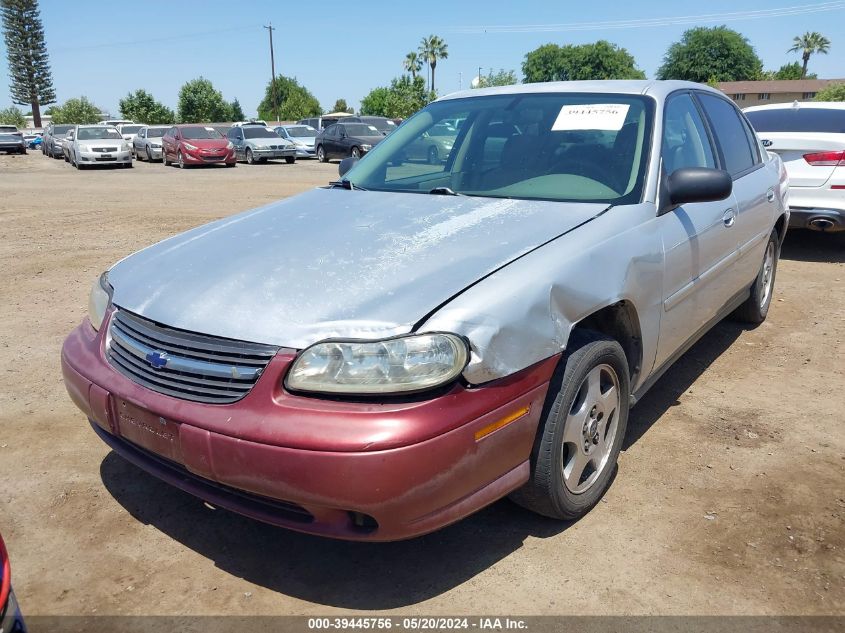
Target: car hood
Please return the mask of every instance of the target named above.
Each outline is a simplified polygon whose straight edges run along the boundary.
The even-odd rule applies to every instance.
[[[120,149],[125,141],[122,137],[119,139],[93,139],[77,140],[77,143],[80,148],[101,147],[116,147]]]
[[[313,146],[316,140],[316,136],[314,137],[295,137],[290,140],[295,144],[300,145]]]
[[[301,348],[328,337],[375,338],[411,332],[413,325],[468,286],[528,251],[596,217],[607,205],[377,192],[336,189],[318,189],[185,232],[121,260],[109,272],[114,305],[176,328],[240,340]]]
[[[200,149],[222,149],[227,147],[229,142],[228,139],[182,139],[181,142],[189,144]]]

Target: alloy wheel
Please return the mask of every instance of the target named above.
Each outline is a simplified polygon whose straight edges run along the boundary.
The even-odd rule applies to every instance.
[[[620,403],[619,379],[614,368],[607,364],[596,365],[587,375],[578,390],[566,419],[563,434],[563,449],[561,455],[561,466],[564,482],[568,490],[574,494],[584,493],[595,483],[607,465],[613,447],[618,425],[618,414]]]
[[[761,307],[765,307],[770,298],[774,279],[774,274],[773,276],[775,253],[775,242],[769,241],[766,250],[763,264],[761,281],[762,285],[762,290],[760,302]]]

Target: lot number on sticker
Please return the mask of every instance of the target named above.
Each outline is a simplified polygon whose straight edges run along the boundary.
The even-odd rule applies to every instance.
[[[598,104],[594,105],[586,104],[584,105],[566,105],[562,107],[552,127],[552,131],[589,130],[606,130],[617,131],[622,128],[629,108],[629,104]]]

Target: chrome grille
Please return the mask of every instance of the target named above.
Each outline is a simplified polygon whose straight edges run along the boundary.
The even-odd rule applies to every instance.
[[[101,153],[108,152],[115,152],[119,149],[116,147],[101,147],[97,148],[93,148],[92,151]]]
[[[123,310],[116,310],[112,318],[109,331],[108,359],[112,366],[131,380],[154,391],[182,399],[205,403],[222,404],[236,402],[248,393],[279,348],[271,346],[237,341],[179,330],[163,326]]]

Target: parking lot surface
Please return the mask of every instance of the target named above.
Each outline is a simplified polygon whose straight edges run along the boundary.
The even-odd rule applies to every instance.
[[[200,224],[322,185],[337,177],[337,166],[308,161],[181,170],[140,162],[132,169],[77,172],[61,161],[34,154],[0,157],[0,528],[11,554],[16,592],[25,614],[329,614],[353,610],[432,614],[845,614],[845,235],[793,232],[786,238],[768,321],[752,330],[726,320],[683,356],[632,411],[617,477],[605,498],[583,519],[571,525],[537,517],[504,500],[447,529],[415,540],[385,544],[347,543],[296,534],[216,509],[147,475],[108,450],[67,397],[58,364],[62,338],[86,316],[89,285],[110,264],[144,246]]]

